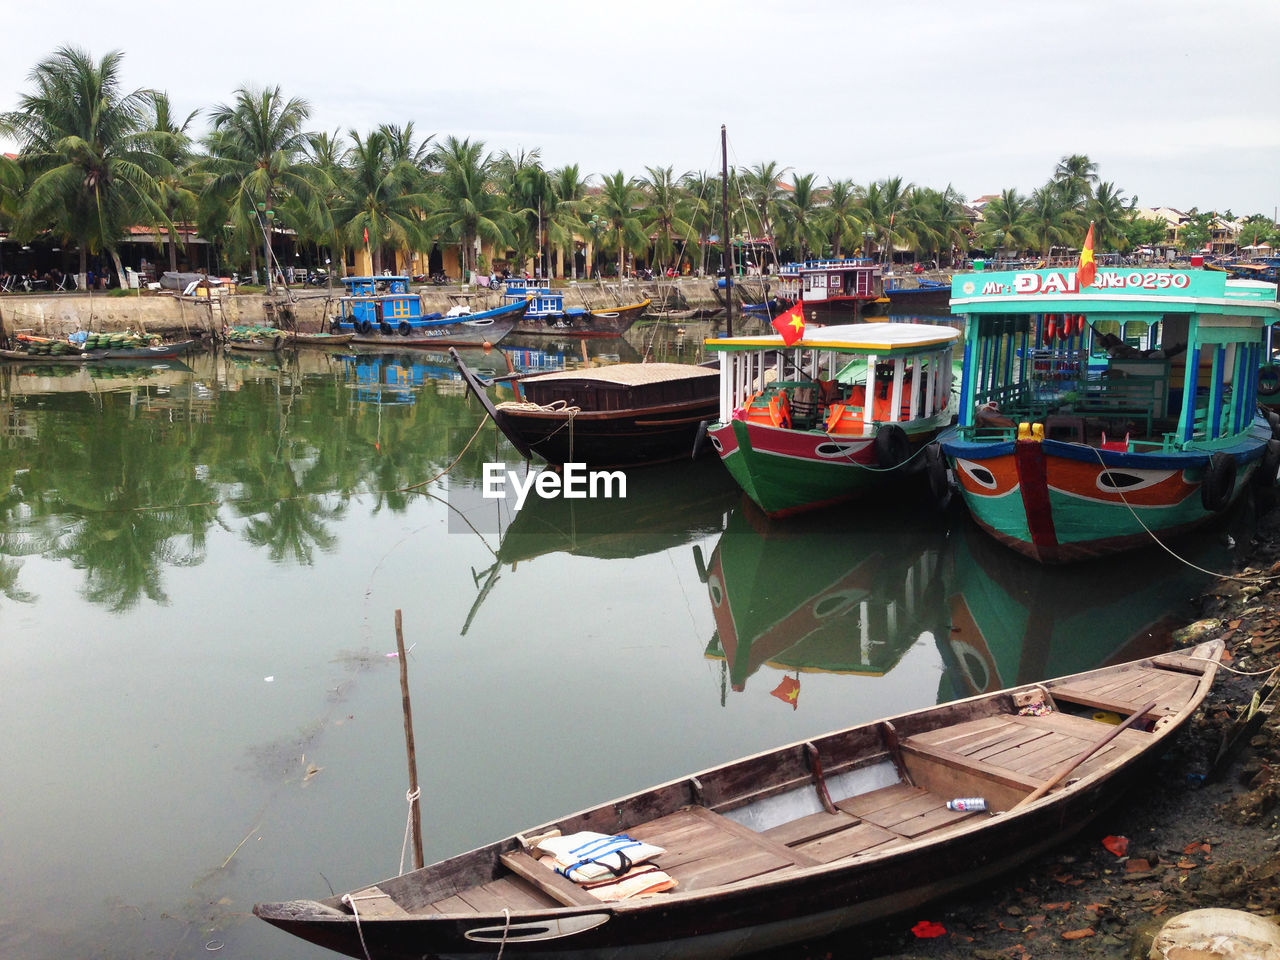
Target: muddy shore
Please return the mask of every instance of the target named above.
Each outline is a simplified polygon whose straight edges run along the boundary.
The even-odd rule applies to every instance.
[[[1280,508],[1273,504],[1259,521],[1253,541],[1232,573],[1242,578],[1218,580],[1197,599],[1199,619],[1174,635],[1180,646],[1219,636],[1227,643],[1224,664],[1251,677],[1221,669],[1207,701],[1148,778],[1068,843],[978,890],[926,906],[881,924],[774,955],[792,960],[851,957],[908,960],[1018,960],[1048,957],[1135,960],[1147,957],[1154,936],[1165,922],[1184,911],[1208,907],[1232,908],[1276,920],[1280,906],[1280,714],[1237,740],[1241,749],[1213,769],[1226,733],[1234,729],[1240,712],[1280,662]],[[912,928],[926,920],[946,931],[933,937],[918,937]]]

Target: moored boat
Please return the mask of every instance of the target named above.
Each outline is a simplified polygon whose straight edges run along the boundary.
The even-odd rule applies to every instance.
[[[594,467],[639,466],[690,457],[700,424],[714,415],[717,407],[718,374],[715,370],[699,366],[665,363],[622,363],[517,378],[518,400],[493,403],[486,393],[486,385],[455,355],[464,379],[499,428],[525,458],[535,454],[553,465],[574,462]]]
[[[778,297],[789,302],[803,301],[806,321],[817,323],[849,323],[861,317],[870,304],[884,298],[882,267],[877,261],[866,258],[808,260],[802,263],[784,265],[779,272]]]
[[[342,333],[320,332],[308,333],[293,331],[284,331],[286,345],[294,345],[328,347],[342,346],[354,341],[354,333]]]
[[[70,362],[125,360],[169,359],[178,357],[197,349],[202,342],[196,338],[167,342],[153,334],[80,332],[67,339],[61,339],[22,335],[14,337],[14,348],[0,351],[0,359],[13,360],[37,359]]]
[[[284,345],[287,335],[285,331],[270,327],[254,326],[238,326],[230,329],[226,336],[226,346],[230,349],[246,352],[273,352],[278,350]]]
[[[489,310],[476,312],[465,306],[454,307],[447,314],[423,313],[421,296],[410,291],[408,276],[348,277],[342,279],[348,293],[339,299],[339,313],[330,319],[330,333],[351,334],[353,343],[379,345],[392,350],[406,347],[495,344],[514,329],[529,307],[527,298]]]
[[[749,954],[856,926],[982,883],[1047,851],[1084,828],[1142,774],[1205,699],[1216,673],[1224,644],[1218,639],[1199,647],[918,710],[794,743],[661,784],[343,895],[255,905],[255,915],[305,940],[365,960],[504,956],[691,960]],[[1118,725],[1096,717],[1101,710],[1127,718]],[[981,798],[981,805],[951,803],[957,797]],[[629,887],[647,894],[628,898]]]
[[[576,337],[620,337],[644,314],[651,302],[651,297],[631,304],[607,308],[569,307],[564,306],[564,294],[546,285],[526,282],[512,281],[507,283],[503,293],[504,304],[510,305],[528,299],[529,307],[516,329],[522,334],[571,334]]]
[[[849,499],[898,478],[904,465],[951,422],[952,349],[959,332],[951,327],[897,323],[862,323],[806,329],[801,339],[787,347],[779,335],[706,340],[707,352],[720,355],[719,421],[709,426],[708,437],[733,476],[757,505],[771,516],[783,516]]]
[[[1275,285],[1228,279],[1225,273],[1200,270],[1101,268],[1092,287],[1082,287],[1074,269],[1046,269],[958,275],[953,282],[951,309],[967,318],[959,426],[940,440],[947,464],[975,522],[1003,544],[1044,563],[1075,561],[1147,545],[1211,520],[1237,499],[1253,477],[1270,487],[1280,468],[1280,445],[1270,424],[1257,414],[1259,366],[1267,327],[1280,318]],[[1146,326],[1149,348],[1137,355],[1122,342],[1133,326]],[[934,458],[931,485],[939,490],[947,486],[943,461]],[[1090,359],[1091,344],[1114,343],[1109,352]]]

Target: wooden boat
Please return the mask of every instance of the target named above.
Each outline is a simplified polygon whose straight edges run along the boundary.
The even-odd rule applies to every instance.
[[[408,347],[438,348],[449,345],[470,345],[495,344],[515,328],[530,304],[527,299],[506,304],[491,310],[475,312],[464,306],[455,307],[444,315],[437,313],[423,314],[420,295],[410,292],[408,276],[348,277],[342,279],[348,293],[339,299],[339,313],[330,319],[330,333],[352,335],[351,343],[376,344],[392,350]]]
[[[576,337],[620,337],[644,314],[651,302],[651,297],[630,305],[607,308],[564,307],[564,293],[543,285],[513,281],[506,285],[503,295],[504,303],[510,305],[529,299],[529,307],[516,329],[518,333],[564,335],[568,333]]]
[[[571,957],[578,960],[731,957],[794,943],[914,908],[923,903],[982,883],[1049,850],[1084,827],[1141,775],[1207,696],[1224,646],[1217,640],[1199,647],[911,712],[757,754],[594,807],[342,896],[255,905],[255,915],[312,943],[367,960],[420,958]],[[662,850],[639,868],[654,867],[677,885],[665,892],[632,899],[610,899],[605,886],[594,894],[535,857],[538,840],[557,830],[565,837],[584,831],[626,836]],[[983,797],[987,810],[952,809],[947,802],[958,797]],[[1129,717],[1118,726],[1093,718],[1100,709]]]
[[[953,281],[952,310],[966,317],[964,371],[958,428],[940,439],[945,459],[931,458],[931,487],[946,490],[948,466],[974,520],[1000,542],[1043,563],[1073,561],[1147,545],[1211,520],[1237,499],[1253,477],[1270,487],[1280,468],[1280,432],[1257,414],[1259,369],[1267,327],[1280,319],[1275,285],[1227,278],[1225,273],[1200,270],[1100,268],[1093,286],[1081,289],[1074,271],[1062,268],[958,275]],[[1122,341],[1134,326],[1147,327],[1150,349],[1135,357]],[[1090,352],[1100,341],[1116,345],[1090,362]]]
[[[33,360],[63,362],[166,359],[179,357],[196,349],[202,342],[197,339],[169,342],[160,341],[156,336],[90,334],[81,342],[24,335],[16,336],[17,350],[0,351],[0,358],[11,360]]]
[[[780,269],[777,296],[790,302],[803,301],[806,321],[821,323],[848,323],[860,318],[870,304],[884,297],[882,267],[877,261],[866,258],[808,260],[802,263],[785,265]]]
[[[708,428],[708,437],[733,476],[757,505],[772,517],[784,516],[846,500],[879,486],[900,481],[901,471],[951,420],[952,346],[960,334],[951,327],[897,323],[861,323],[807,328],[802,338],[788,348],[779,335],[710,339],[704,342],[709,354],[721,356],[719,419]]]
[[[550,463],[580,462],[592,467],[638,466],[689,458],[701,423],[716,414],[718,373],[706,367],[665,363],[623,363],[518,378],[519,400],[492,403],[482,382],[455,354],[455,360],[467,383],[501,431],[526,459],[536,454]]]
[[[884,296],[880,299],[866,304],[863,311],[864,315],[887,314],[907,315],[919,312],[949,314],[951,283],[920,278],[913,281],[904,278],[890,277],[884,279]]]
[[[24,363],[59,363],[78,364],[94,361],[98,359],[82,351],[70,351],[66,353],[52,354],[33,353],[26,350],[0,349],[0,360]]]
[[[239,326],[231,329],[227,334],[226,345],[229,349],[245,352],[274,352],[284,347],[288,334],[284,330],[268,327],[243,327]]]
[[[355,333],[334,333],[328,332],[306,333],[294,331],[285,331],[285,345],[317,346],[324,347],[342,346],[351,343],[355,337]]]

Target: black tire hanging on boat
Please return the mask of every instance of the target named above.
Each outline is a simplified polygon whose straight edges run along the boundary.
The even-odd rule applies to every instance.
[[[1274,439],[1268,440],[1258,467],[1254,475],[1255,484],[1264,489],[1274,486],[1280,473],[1280,440]]]
[[[1280,393],[1280,366],[1273,364],[1266,364],[1259,369],[1258,378],[1258,394],[1265,396],[1273,396]]]
[[[372,326],[369,320],[359,320],[354,325],[356,329],[359,333],[367,335],[372,331]]]
[[[1273,409],[1266,411],[1265,416],[1271,428],[1273,438],[1280,439],[1280,413]]]
[[[389,322],[383,321],[379,321],[379,330],[384,335],[390,335],[394,333],[394,329]]]
[[[893,468],[901,465],[910,456],[910,443],[903,429],[896,424],[883,424],[878,428],[874,441],[874,446],[877,462],[881,468]]]
[[[398,331],[401,336],[408,337],[412,331],[412,327],[408,321],[401,321],[398,326]]]
[[[1211,455],[1205,468],[1200,490],[1202,505],[1206,511],[1215,513],[1223,509],[1230,503],[1236,480],[1237,466],[1234,457],[1219,450]]]
[[[953,494],[953,489],[948,471],[946,458],[939,444],[935,441],[927,445],[924,451],[925,470],[931,498],[937,510],[945,510],[950,504]]]

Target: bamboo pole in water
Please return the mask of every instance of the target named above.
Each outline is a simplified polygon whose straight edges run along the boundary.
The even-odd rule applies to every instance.
[[[420,869],[424,866],[418,781],[415,749],[407,670],[407,660],[402,627],[402,611],[398,608],[395,612],[395,628],[400,674],[400,682],[409,779],[410,811],[412,823],[412,833],[414,864],[415,869]]]

